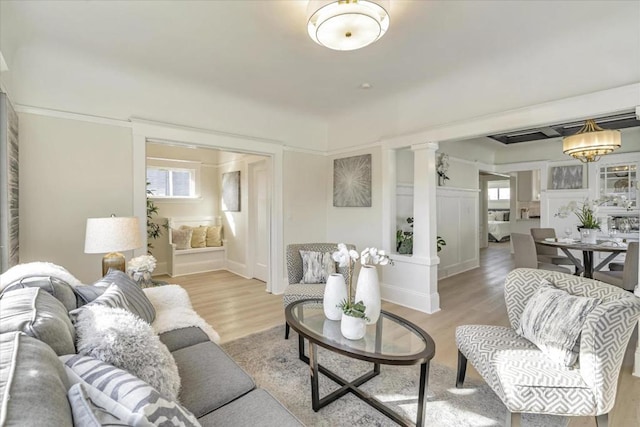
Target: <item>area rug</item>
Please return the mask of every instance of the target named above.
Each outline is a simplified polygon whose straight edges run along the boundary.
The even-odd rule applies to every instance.
[[[232,358],[255,379],[258,386],[269,391],[307,426],[395,426],[395,423],[350,393],[316,412],[312,411],[309,367],[297,357],[298,336],[293,330],[289,340],[284,340],[284,326],[280,326],[224,344],[223,347]],[[506,409],[500,400],[485,383],[468,378],[463,389],[455,389],[455,371],[431,362],[426,410],[426,427],[464,427],[503,426],[507,415]],[[399,366],[381,365],[381,374],[360,387],[411,420],[416,419],[419,372],[419,366]],[[344,378],[353,379],[370,370],[372,365],[319,348],[319,362]],[[523,414],[522,427],[559,427],[567,425],[568,419],[563,417]],[[338,388],[337,384],[320,374],[320,395],[324,396]]]

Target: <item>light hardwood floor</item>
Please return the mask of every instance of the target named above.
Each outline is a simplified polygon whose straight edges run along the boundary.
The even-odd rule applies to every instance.
[[[433,362],[445,365],[455,370],[457,361],[457,350],[454,338],[455,327],[464,324],[483,324],[508,325],[502,285],[506,274],[513,269],[513,261],[509,253],[509,244],[491,244],[488,249],[481,250],[481,267],[440,281],[439,287],[441,311],[430,315],[383,301],[383,309],[400,315],[422,327],[432,336],[436,343],[436,354]],[[173,278],[158,277],[163,280],[182,285],[189,293],[195,310],[219,332],[223,343],[285,323],[281,296],[266,293],[264,282],[243,278],[225,271],[221,271]],[[609,419],[611,427],[627,427],[640,426],[640,379],[631,375],[633,356],[637,334],[634,334],[626,355],[620,378],[616,402]],[[595,427],[594,417],[571,417],[570,427]],[[470,365],[467,375],[480,378]]]

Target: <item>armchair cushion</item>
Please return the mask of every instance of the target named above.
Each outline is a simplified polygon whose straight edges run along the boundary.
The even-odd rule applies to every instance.
[[[336,265],[330,252],[324,252],[300,250],[300,255],[303,261],[303,275],[301,283],[310,284],[326,283],[327,280],[330,274],[336,273]]]
[[[552,360],[565,366],[572,366],[577,360],[579,352],[578,340],[584,323],[588,315],[601,301],[596,298],[573,296],[566,292],[555,287],[543,278],[543,283],[529,300],[524,309],[518,328],[516,332],[536,345]]]

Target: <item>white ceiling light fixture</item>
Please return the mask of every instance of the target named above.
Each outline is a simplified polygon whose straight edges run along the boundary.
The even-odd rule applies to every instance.
[[[389,0],[309,0],[307,12],[309,17],[308,24],[308,33],[312,40],[321,45],[334,50],[348,51],[362,48],[380,39],[387,32],[389,25]]]
[[[606,130],[599,127],[593,119],[589,119],[581,129],[575,134],[564,138],[563,141],[563,152],[585,163],[598,161],[601,156],[608,154],[621,147],[621,135],[619,130]]]

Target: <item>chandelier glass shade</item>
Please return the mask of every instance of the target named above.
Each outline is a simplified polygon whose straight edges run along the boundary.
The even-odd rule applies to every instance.
[[[321,45],[334,50],[348,51],[362,48],[380,39],[386,32],[389,26],[388,1],[358,0],[310,0],[308,6],[308,33],[312,40]]]
[[[597,125],[594,120],[589,119],[581,129],[575,134],[564,138],[563,141],[563,152],[585,163],[598,161],[601,156],[608,154],[621,147],[621,136],[619,130],[604,130]]]

